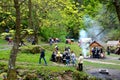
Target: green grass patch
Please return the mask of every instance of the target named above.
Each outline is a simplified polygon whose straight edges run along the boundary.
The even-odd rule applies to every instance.
[[[7,44],[7,41],[6,40],[0,39],[0,45],[5,44]]]
[[[112,54],[108,55],[105,56],[109,57],[120,57],[120,55],[115,54]]]
[[[10,55],[8,54],[10,54],[10,50],[0,50],[0,59],[7,60],[8,60]]]
[[[87,61],[84,61],[84,67],[88,66],[87,67],[99,68],[103,68],[112,69],[116,69],[120,70],[120,65],[117,65],[107,64],[95,63]]]
[[[71,44],[59,43],[57,45],[58,47],[60,52],[63,53],[65,49],[65,47],[70,47],[71,51],[75,51],[73,52],[77,55],[75,56],[79,56],[80,52],[81,54],[81,49],[75,41],[74,43],[70,45]],[[55,46],[56,44],[51,45],[53,46],[45,45],[43,46],[46,50],[53,51],[55,50]]]
[[[110,59],[106,60],[108,59],[99,60],[102,62],[106,62],[118,64],[120,63],[120,60],[108,60]]]

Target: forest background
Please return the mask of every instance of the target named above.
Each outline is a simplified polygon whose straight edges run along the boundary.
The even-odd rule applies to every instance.
[[[35,39],[35,43],[36,41],[38,45],[38,41],[39,37],[42,41],[46,41],[51,37],[56,37],[60,39],[62,41],[64,41],[66,37],[69,38],[79,39],[79,32],[82,28],[89,32],[89,36],[95,39],[98,35],[102,33],[102,36],[98,39],[105,41],[113,39],[115,40],[119,40],[120,34],[119,30],[120,30],[119,24],[120,22],[120,1],[118,0],[102,0],[104,1],[96,0],[50,0],[52,1],[46,0],[1,0],[0,3],[0,31],[2,35],[0,36],[3,38],[8,34],[13,37],[13,40],[14,44],[12,49],[10,53],[11,53],[9,61],[8,75],[8,79],[10,80],[14,80],[16,76],[12,74],[16,74],[15,67],[16,57],[18,52],[19,46],[20,41],[25,38],[28,34],[33,35]],[[101,30],[100,31],[96,36],[92,35],[93,31],[90,35],[89,29],[94,31],[94,33],[99,31],[97,30]],[[3,33],[6,31],[8,33]]]

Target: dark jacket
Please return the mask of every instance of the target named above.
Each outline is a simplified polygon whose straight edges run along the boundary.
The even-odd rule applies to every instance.
[[[41,55],[40,56],[41,58],[45,57],[45,51],[43,51],[45,50],[41,51]]]

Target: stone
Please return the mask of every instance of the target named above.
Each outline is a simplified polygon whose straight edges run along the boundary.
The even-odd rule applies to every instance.
[[[108,69],[99,69],[99,73],[104,74],[109,74],[109,73]]]

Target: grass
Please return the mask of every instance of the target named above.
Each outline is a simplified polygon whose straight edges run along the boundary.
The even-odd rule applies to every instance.
[[[42,59],[42,64],[38,64],[39,60],[39,59],[40,54],[39,53],[37,54],[26,53],[20,52],[18,53],[17,58],[16,64],[17,69],[21,69],[25,70],[24,69],[29,71],[33,71],[35,70],[39,72],[40,74],[47,75],[52,75],[50,74],[58,75],[53,73],[57,73],[56,72],[60,74],[61,74],[65,71],[70,70],[74,71],[77,69],[73,67],[62,66],[54,65],[50,60],[51,55],[53,50],[54,50],[55,44],[51,45],[53,46],[47,45],[46,45],[41,46],[45,48],[46,59],[48,64],[48,66],[44,66],[44,63]],[[96,63],[85,61],[84,62],[84,67],[100,68],[115,69],[120,70],[120,66],[119,65],[105,64]],[[68,46],[72,49],[70,50],[73,50],[77,56],[78,57],[81,52],[81,50],[79,46],[78,47],[77,43],[74,43],[70,45],[70,44],[59,43],[57,44],[61,52],[63,52],[65,47],[69,47]],[[0,57],[1,63],[0,61],[0,66],[3,65],[5,65],[4,69],[5,68],[7,71],[7,67],[10,53],[10,49],[9,48],[5,50],[1,50],[0,51]],[[101,60],[100,58],[100,61],[107,62],[112,62],[118,64],[119,64],[119,61],[115,60],[107,60],[105,59]],[[110,56],[106,56],[109,57],[118,57],[118,55],[111,54]],[[0,47],[0,49],[2,49],[2,47]],[[4,43],[3,41],[2,45]]]
[[[103,59],[104,60],[100,59],[102,60],[98,60],[104,62],[108,62],[118,64],[120,63],[120,60],[111,60]]]
[[[117,55],[112,53],[112,54],[106,56],[111,57],[120,57],[120,55]]]
[[[63,43],[58,43],[57,45],[60,51],[63,52],[65,49],[65,47],[70,47],[71,51],[75,51],[73,52],[77,55],[75,56],[79,56],[80,52],[81,54],[81,49],[78,45],[76,41],[75,43],[70,44],[72,45]],[[44,48],[50,51],[53,51],[55,48],[55,44],[54,44],[50,47],[51,46],[47,46]]]
[[[85,61],[84,64],[84,66],[95,68],[102,68],[111,69],[115,69],[120,70],[120,65],[116,65],[108,64],[104,64],[96,63]]]
[[[7,41],[6,40],[0,39],[0,45],[5,44],[7,44]]]
[[[34,54],[26,53],[28,54],[19,52],[17,56],[17,62],[23,62],[33,64],[38,64],[39,60],[39,58],[40,54]],[[59,43],[57,44],[61,52],[62,51],[63,51],[65,47],[68,47],[68,45],[71,49],[72,51],[73,49],[76,54],[78,56],[81,50],[78,46],[77,43],[74,43],[70,45],[70,44]],[[100,67],[109,68],[120,69],[119,66],[120,68],[120,66],[116,65],[114,68],[114,65],[108,64],[98,64],[100,63],[96,64],[98,63],[93,63],[85,61],[84,64],[86,66]],[[46,53],[46,58],[48,65],[51,65],[53,63],[50,61],[51,53],[52,55],[52,50],[54,50],[54,46],[56,45],[54,45],[50,47],[49,45],[45,45],[43,46],[46,50],[45,55]],[[9,59],[10,51],[11,50],[0,50],[0,59],[7,60]],[[118,64],[119,64],[119,61],[115,60],[110,60],[102,59],[104,60],[100,59],[100,61],[107,62],[112,62]],[[118,55],[111,54],[110,56],[115,57]],[[43,66],[44,64],[43,60],[42,59],[42,64],[39,66]],[[110,65],[112,66],[109,66]]]

